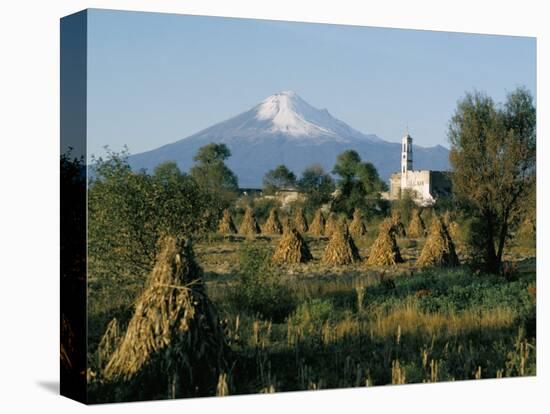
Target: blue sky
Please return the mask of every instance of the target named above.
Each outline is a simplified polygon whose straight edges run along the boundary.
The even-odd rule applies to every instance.
[[[506,93],[518,86],[524,86],[536,93],[536,42],[534,38],[407,30],[178,15],[170,14],[90,10],[88,20],[88,154],[101,155],[105,144],[118,152],[125,143],[134,154],[178,140],[247,110],[268,96],[283,90],[293,90],[313,106],[327,109],[336,117],[365,133],[373,133],[388,141],[399,141],[407,125],[416,144],[424,146],[448,145],[446,135],[448,122],[454,111],[458,99],[474,89],[488,93],[498,102],[505,99]]]

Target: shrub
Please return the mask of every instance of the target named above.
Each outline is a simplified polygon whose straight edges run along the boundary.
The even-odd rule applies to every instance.
[[[288,288],[279,281],[277,276],[271,263],[271,254],[270,250],[264,247],[249,242],[244,244],[239,253],[239,266],[238,282],[233,297],[236,307],[239,309],[249,313],[255,314],[264,319],[270,319],[276,322],[281,321],[293,310],[293,298]]]
[[[310,332],[321,328],[324,323],[331,320],[335,314],[335,309],[333,304],[330,300],[317,298],[306,301],[300,304],[292,315],[290,319],[292,325],[301,328],[306,332]]]

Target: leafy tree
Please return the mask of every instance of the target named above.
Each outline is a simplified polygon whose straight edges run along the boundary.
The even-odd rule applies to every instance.
[[[355,208],[373,211],[377,210],[380,199],[380,192],[386,189],[385,183],[381,180],[375,167],[370,162],[362,162],[358,153],[353,150],[346,150],[337,157],[338,158],[332,172],[340,177],[338,184],[339,193],[334,201],[333,206],[333,210],[346,213],[350,217]]]
[[[358,167],[361,163],[361,159],[358,153],[354,150],[347,150],[338,155],[336,163],[333,169],[333,173],[339,175],[341,178],[340,185],[356,180]]]
[[[381,199],[381,192],[388,190],[386,183],[380,179],[378,172],[372,163],[365,162],[358,165],[358,174],[359,180],[366,194],[364,209],[369,217],[379,214],[384,214],[384,210],[388,208],[388,202]]]
[[[279,190],[296,186],[296,178],[295,174],[291,171],[284,165],[280,165],[274,169],[267,172],[264,177],[263,182],[264,192],[267,194],[272,194]]]
[[[318,164],[313,164],[304,170],[301,177],[297,183],[298,188],[303,191],[307,198],[306,205],[306,209],[309,213],[315,210],[332,199],[332,194],[335,189],[334,179]]]
[[[497,274],[501,269],[503,252],[512,229],[525,214],[525,204],[535,190],[536,132],[536,113],[531,94],[526,89],[520,88],[508,95],[504,105],[498,107],[489,96],[478,92],[469,93],[460,101],[450,124],[448,135],[451,145],[450,160],[454,171],[453,178],[453,188],[457,196],[469,210],[474,218],[474,229],[472,243],[481,249],[483,262],[488,270]]]
[[[223,209],[227,208],[236,200],[238,193],[238,181],[236,176],[224,163],[232,154],[225,144],[221,144],[211,143],[200,148],[194,158],[196,164],[190,169],[190,174],[203,190],[211,194],[215,203],[212,207],[216,210],[219,215]]]
[[[230,151],[225,144],[210,143],[200,148],[194,158],[195,161],[200,162],[206,164],[212,164],[216,162],[222,161],[223,162],[231,156],[231,152]]]
[[[157,242],[162,234],[169,234],[190,236],[204,232],[214,227],[216,219],[210,208],[213,202],[211,195],[203,191],[193,178],[179,170],[175,163],[170,162],[159,165],[151,176],[144,171],[133,172],[127,161],[127,152],[117,153],[110,152],[106,158],[98,158],[94,160],[95,177],[90,183],[88,194],[88,246],[90,270],[93,276],[116,277],[121,275],[132,276],[139,276],[149,272],[157,252]]]
[[[362,162],[357,167],[357,174],[358,178],[362,185],[367,195],[377,195],[381,192],[387,190],[387,186],[380,178],[378,172],[372,163],[366,162]]]

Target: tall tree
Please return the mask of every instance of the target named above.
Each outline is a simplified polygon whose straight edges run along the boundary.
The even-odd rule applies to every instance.
[[[339,175],[341,178],[340,185],[342,185],[355,180],[357,175],[357,169],[361,162],[361,159],[358,153],[354,150],[347,150],[338,155],[336,163],[333,169],[333,173]]]
[[[226,166],[225,162],[232,154],[225,144],[211,143],[200,148],[194,158],[195,164],[190,170],[190,174],[202,188],[213,196],[214,206],[219,214],[233,203],[237,197],[238,193],[238,181],[236,175]]]
[[[453,188],[456,196],[468,206],[476,221],[472,243],[482,249],[484,263],[488,271],[496,273],[501,270],[502,258],[507,241],[515,224],[523,217],[525,211],[524,204],[535,190],[536,170],[536,112],[531,94],[525,88],[519,88],[508,95],[504,105],[497,106],[489,96],[478,92],[468,93],[459,103],[449,127],[448,137],[451,144],[450,161],[453,168]]]
[[[280,165],[274,169],[267,172],[264,177],[263,182],[264,192],[267,194],[272,194],[279,190],[296,186],[296,178],[295,174],[291,171],[284,165]]]
[[[367,162],[363,162],[357,152],[353,150],[347,150],[338,155],[336,163],[332,172],[340,177],[337,184],[339,192],[333,204],[333,210],[344,212],[350,217],[355,209],[370,210],[375,208],[380,199],[380,192],[386,188],[385,183],[380,179],[377,171],[373,164]]]
[[[306,205],[306,209],[310,212],[315,210],[331,200],[335,187],[334,181],[330,175],[324,171],[321,165],[317,164],[313,164],[305,169],[297,183],[299,189],[304,192],[307,198]]]

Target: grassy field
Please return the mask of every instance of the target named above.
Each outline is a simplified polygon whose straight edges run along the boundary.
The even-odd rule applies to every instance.
[[[425,240],[398,239],[405,262],[395,267],[367,267],[363,262],[348,266],[326,267],[319,262],[328,239],[305,236],[315,260],[306,264],[276,267],[271,270],[273,277],[269,308],[274,317],[261,317],[238,299],[243,286],[239,275],[243,249],[250,241],[243,237],[213,235],[194,244],[197,260],[204,270],[208,293],[225,324],[233,355],[233,367],[221,381],[229,394],[304,390],[534,375],[536,366],[535,295],[535,252],[531,242],[513,244],[505,259],[513,264],[510,278],[481,274],[463,266],[452,269],[417,269],[414,265]],[[89,358],[93,369],[100,376],[97,345],[110,320],[116,316],[123,331],[133,311],[133,304],[143,287],[145,280],[129,276],[110,280],[89,280]],[[366,257],[377,232],[370,225],[368,234],[357,242],[362,258]],[[271,252],[277,244],[278,237],[257,236],[253,245]],[[463,259],[466,253],[458,244],[459,255]]]

